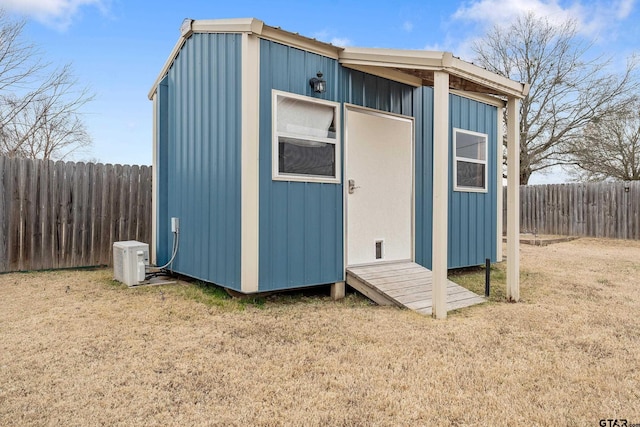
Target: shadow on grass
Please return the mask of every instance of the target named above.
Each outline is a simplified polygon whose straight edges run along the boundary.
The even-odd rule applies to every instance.
[[[307,288],[250,295],[235,294],[231,296],[224,288],[214,284],[179,276],[176,284],[152,286],[142,286],[134,288],[135,292],[151,293],[159,293],[163,299],[172,296],[194,301],[210,307],[218,307],[223,309],[243,311],[248,307],[263,309],[272,306],[281,306],[303,304],[312,304],[316,305],[332,303],[337,303],[350,307],[367,307],[376,304],[348,286],[345,298],[341,301],[335,302],[329,297],[329,286],[318,286]],[[485,288],[485,266],[477,266],[451,270],[448,274],[448,279],[479,295],[484,296]],[[507,302],[506,293],[506,263],[491,264],[491,282],[490,295],[488,299],[489,303],[502,303]],[[110,278],[103,281],[112,289],[127,289],[126,285]],[[527,280],[528,272],[521,272],[521,282]]]
[[[448,274],[448,279],[457,284],[479,295],[484,296],[485,292],[485,273],[486,271],[484,266],[477,266],[458,269],[450,270]],[[493,302],[506,302],[506,263],[491,264],[490,275],[490,293],[488,301]]]
[[[479,295],[484,296],[485,288],[485,266],[477,266],[451,270],[448,272],[448,279]],[[494,303],[503,303],[508,302],[506,291],[506,262],[496,263],[491,265],[490,281],[490,293],[488,301]],[[540,298],[540,287],[535,285],[541,280],[541,274],[536,271],[529,271],[521,268],[520,273],[520,302],[526,302]]]
[[[262,309],[272,306],[278,306],[300,304],[314,304],[339,303],[351,307],[375,305],[369,300],[348,287],[345,299],[335,302],[329,296],[329,286],[317,286],[308,288],[267,293],[243,295],[239,293],[232,292],[233,296],[228,293],[224,288],[211,283],[180,276],[175,278],[179,281],[174,284],[147,286],[140,286],[130,289],[135,292],[146,293],[159,293],[163,299],[171,296],[194,301],[210,307],[217,307],[225,309],[242,311],[248,307]],[[126,285],[110,278],[103,281],[110,289],[129,289]]]

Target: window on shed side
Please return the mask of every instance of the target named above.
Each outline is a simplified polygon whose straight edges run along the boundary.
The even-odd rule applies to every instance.
[[[322,182],[339,182],[339,139],[336,131],[339,127],[338,120],[338,103],[274,91],[274,153],[273,157],[274,165],[273,179],[280,180]]]
[[[488,149],[487,142],[488,136],[485,134],[459,129],[454,129],[453,141],[454,145],[454,188],[456,191],[487,192],[487,163]]]

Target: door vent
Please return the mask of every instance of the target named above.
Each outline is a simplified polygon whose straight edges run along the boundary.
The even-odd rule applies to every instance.
[[[376,240],[375,243],[375,259],[382,259],[383,257],[383,240]]]

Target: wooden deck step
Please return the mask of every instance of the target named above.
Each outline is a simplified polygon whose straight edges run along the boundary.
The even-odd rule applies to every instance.
[[[402,262],[384,263],[351,267],[346,268],[346,283],[378,304],[383,305],[393,305],[408,308],[422,314],[431,315],[432,311],[432,272],[414,262],[404,261]],[[447,291],[447,310],[453,310],[485,302],[484,298],[448,280]]]

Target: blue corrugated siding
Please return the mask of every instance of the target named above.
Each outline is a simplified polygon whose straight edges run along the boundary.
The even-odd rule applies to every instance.
[[[160,182],[160,197],[166,197],[166,205],[158,215],[159,241],[162,245],[159,252],[158,263],[168,262],[171,246],[170,217],[180,218],[180,249],[172,268],[177,272],[238,290],[240,286],[240,220],[241,216],[240,195],[241,87],[241,36],[234,34],[194,34],[186,42],[168,73],[168,117],[167,183]]]
[[[158,199],[156,202],[157,209],[156,238],[156,256],[158,263],[162,260],[168,260],[171,249],[170,237],[167,229],[168,227],[170,233],[168,211],[168,146],[169,142],[168,137],[169,122],[168,99],[168,77],[165,77],[158,86],[156,98],[156,127],[157,146],[156,161],[156,175],[158,190]],[[162,265],[166,262],[157,265]]]
[[[416,163],[415,189],[416,187],[415,212],[415,262],[431,269],[432,263],[432,240],[433,196],[432,192],[433,178],[433,88],[429,87],[417,88],[414,103],[415,107],[416,125],[415,133],[416,137],[416,146],[415,151]]]
[[[448,251],[448,268],[456,268],[483,264],[487,256],[495,262],[496,244],[496,222],[497,218],[496,203],[496,155],[497,109],[493,106],[455,95],[450,95],[450,155],[448,231],[449,238]],[[433,174],[433,87],[425,87],[416,90],[422,95],[416,97],[416,115],[423,118],[416,122],[416,262],[428,268],[432,266],[432,213],[434,209],[432,196]],[[488,160],[488,193],[459,192],[453,191],[453,158],[452,131],[454,127],[488,134],[489,141]]]
[[[455,95],[450,95],[450,107],[451,127],[449,135],[450,153],[450,168],[449,180],[450,194],[449,198],[448,259],[449,268],[454,268],[484,264],[486,257],[495,262],[496,247],[497,191],[496,144],[497,130],[497,108],[486,104]],[[488,193],[482,193],[453,191],[453,147],[452,143],[453,127],[488,134]]]
[[[328,283],[343,280],[344,273],[343,258],[343,185],[273,181],[271,176],[272,125],[272,89],[310,96],[319,96],[311,92],[308,81],[318,70],[322,71],[327,82],[327,91],[319,97],[330,100],[344,102],[399,114],[412,115],[413,107],[413,89],[409,86],[359,72],[343,68],[334,60],[276,43],[262,40],[261,44],[260,139],[260,262],[259,266],[260,290],[274,290]]]
[[[341,67],[340,70],[340,101],[356,105],[387,112],[409,116],[413,116],[413,108],[414,88],[410,86],[361,72]]]
[[[321,70],[327,83],[327,91],[318,97],[334,101],[338,100],[338,64],[335,60],[261,39],[260,50],[260,172],[259,204],[260,208],[259,231],[259,291],[266,291],[330,283],[343,280],[342,211],[342,185],[331,184],[272,181],[272,89],[315,97],[307,81]]]
[[[406,85],[340,67],[337,61],[276,43],[262,40],[260,50],[261,81],[260,85],[260,290],[283,289],[335,282],[344,279],[343,250],[343,185],[273,181],[271,177],[271,113],[271,90],[275,89],[308,96],[319,96],[311,92],[308,81],[318,70],[322,71],[327,82],[327,90],[320,98],[344,102],[399,114],[411,115],[413,108],[413,89]]]

